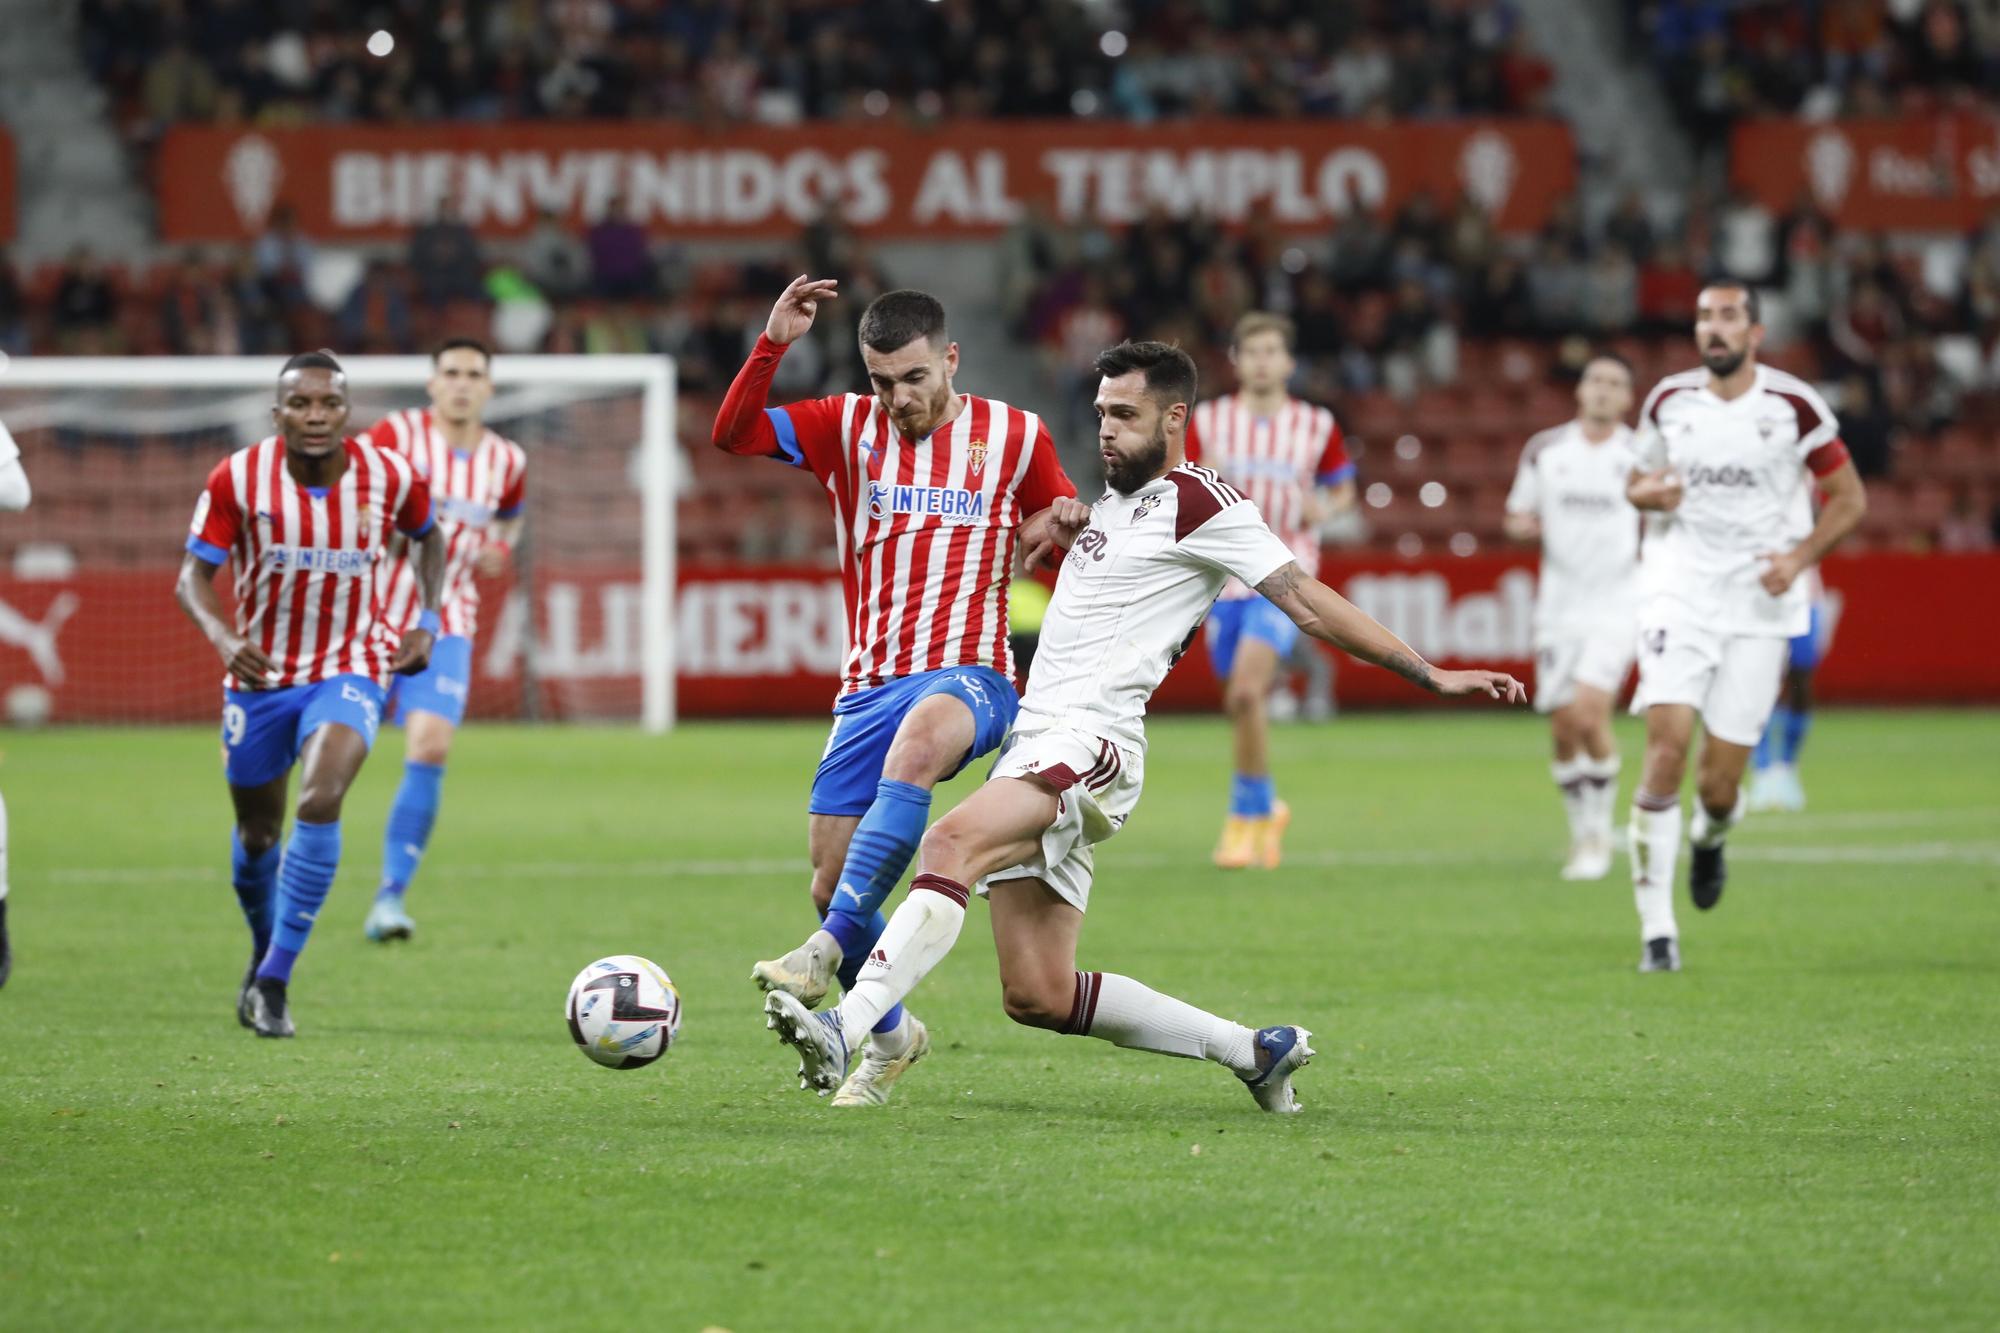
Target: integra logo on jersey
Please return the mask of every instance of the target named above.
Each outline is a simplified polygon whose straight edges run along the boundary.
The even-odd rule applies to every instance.
[[[1686,485],[1691,488],[1698,486],[1714,486],[1732,488],[1744,488],[1757,486],[1757,478],[1751,470],[1735,464],[1713,467],[1697,464],[1690,468],[1687,474]]]
[[[871,519],[882,520],[894,515],[938,516],[948,522],[975,522],[987,516],[987,496],[982,492],[960,488],[899,485],[875,481],[869,484],[868,511]]]
[[[351,576],[367,573],[372,565],[374,556],[373,551],[275,545],[265,549],[261,564],[273,571],[293,570]]]
[[[452,497],[441,497],[436,499],[436,511],[439,518],[466,526],[483,527],[491,522],[495,512],[492,507],[472,500]]]

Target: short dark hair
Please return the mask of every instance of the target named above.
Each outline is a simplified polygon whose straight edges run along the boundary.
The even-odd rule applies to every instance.
[[[946,315],[943,305],[932,294],[910,289],[899,289],[882,294],[869,304],[862,315],[858,328],[859,342],[874,351],[888,353],[899,350],[921,336],[935,348],[946,342]]]
[[[1164,406],[1182,402],[1192,408],[1197,398],[1198,374],[1193,358],[1177,345],[1156,341],[1128,341],[1103,350],[1096,359],[1094,369],[1103,377],[1114,378],[1135,372],[1144,372],[1146,391]]]
[[[288,359],[281,368],[277,383],[281,387],[285,377],[296,371],[312,369],[329,371],[344,378],[344,369],[330,350],[322,349],[298,354]]]
[[[1724,275],[1714,277],[1703,283],[1703,289],[1716,288],[1734,288],[1745,292],[1745,306],[1749,321],[1753,324],[1761,323],[1761,300],[1757,288],[1749,282]]]
[[[453,350],[466,349],[478,352],[490,367],[492,352],[489,346],[481,340],[473,337],[460,335],[446,338],[437,344],[433,350],[431,358],[435,366],[444,354]]]

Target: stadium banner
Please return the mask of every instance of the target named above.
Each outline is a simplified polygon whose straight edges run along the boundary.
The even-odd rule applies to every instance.
[[[1978,227],[2000,203],[2000,115],[1963,113],[1863,121],[1815,123],[1786,119],[1764,119],[1739,123],[1733,131],[1732,176],[1735,184],[1778,215],[1791,211],[1803,197],[1811,199],[1843,228],[1962,231]]]
[[[63,579],[0,578],[0,700],[17,716],[38,699],[58,721],[214,721],[219,707],[220,664],[172,601],[170,570],[85,571]],[[1832,642],[1815,690],[1829,702],[2000,704],[2000,553],[1933,555],[1878,553],[1835,559],[1826,565]],[[837,688],[845,620],[838,572],[816,567],[717,567],[684,571],[677,611],[680,705],[683,716],[825,715]],[[639,715],[640,573],[636,566],[580,566],[539,570],[533,599],[489,586],[475,659],[474,716],[518,717],[531,696],[538,716],[619,718]],[[1512,555],[1418,558],[1330,555],[1322,577],[1440,665],[1487,665],[1532,677],[1532,562]],[[1344,707],[1407,707],[1436,702],[1385,671],[1350,662],[1341,665],[1336,693]],[[1169,676],[1154,711],[1216,708],[1220,692],[1198,644]],[[134,662],[132,645],[185,643],[187,651]]]
[[[15,144],[5,127],[0,127],[0,242],[11,242],[17,235],[18,222],[17,215],[16,161]]]
[[[433,127],[175,127],[164,136],[154,174],[162,238],[176,242],[238,240],[258,236],[281,204],[291,207],[303,232],[324,240],[401,238],[448,202],[477,230],[490,235],[520,235],[549,210],[575,224],[602,218],[616,203],[656,233],[681,237],[791,236],[835,202],[856,229],[878,236],[991,236],[1036,200],[1064,221],[1133,222],[1157,205],[1182,215],[1204,210],[1230,224],[1266,214],[1282,229],[1323,230],[1356,205],[1393,210],[1420,188],[1433,190],[1446,208],[1467,193],[1511,232],[1538,229],[1577,178],[1573,140],[1560,122],[1502,119],[1379,126],[1335,121],[1193,122],[1148,126],[1071,122],[957,122],[929,129],[896,124],[706,131],[666,124],[518,124]]]

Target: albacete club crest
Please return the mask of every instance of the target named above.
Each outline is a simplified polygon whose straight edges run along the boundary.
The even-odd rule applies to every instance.
[[[1142,498],[1135,507],[1132,513],[1131,523],[1135,524],[1161,505],[1164,501],[1164,495],[1154,494]]]
[[[967,447],[968,471],[974,474],[982,472],[987,457],[988,449],[986,440],[974,438]]]

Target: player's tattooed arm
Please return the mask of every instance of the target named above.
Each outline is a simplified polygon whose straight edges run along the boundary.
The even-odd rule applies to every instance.
[[[1817,481],[1825,497],[1812,530],[1805,539],[1788,551],[1762,555],[1765,565],[1760,580],[1762,585],[1771,596],[1781,596],[1801,573],[1821,560],[1859,524],[1867,509],[1865,487],[1852,462],[1847,461]]]
[[[397,674],[416,674],[428,666],[436,635],[436,627],[441,607],[447,556],[447,538],[435,523],[424,537],[415,541],[416,560],[415,564],[423,617],[417,626],[405,631],[391,660],[390,669]]]
[[[1520,683],[1504,673],[1485,671],[1441,671],[1431,666],[1414,649],[1335,591],[1305,574],[1295,562],[1288,562],[1257,585],[1257,591],[1288,614],[1305,633],[1329,643],[1362,660],[1394,672],[1420,688],[1446,696],[1480,693],[1509,702],[1521,702],[1526,694]]]
[[[191,552],[184,555],[175,587],[176,600],[217,651],[231,675],[251,688],[267,686],[278,674],[276,665],[260,647],[234,631],[224,614],[213,580],[220,567],[203,560]]]

